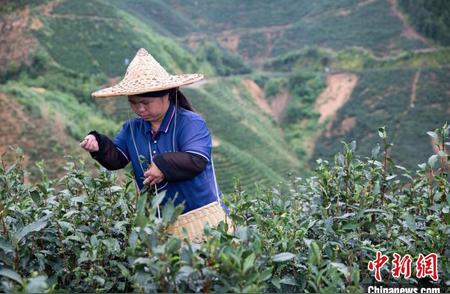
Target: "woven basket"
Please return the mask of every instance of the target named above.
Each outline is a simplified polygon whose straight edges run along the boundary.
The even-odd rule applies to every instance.
[[[228,223],[229,233],[232,233],[232,224],[230,218],[226,214],[218,201],[214,202],[194,210],[188,212],[179,216],[175,223],[168,227],[168,232],[173,234],[177,236],[178,238],[182,239],[186,236],[183,232],[183,228],[185,228],[187,232],[187,236],[190,241],[196,243],[201,243],[205,239],[204,232],[204,226],[208,223],[210,227],[215,227],[222,221]]]

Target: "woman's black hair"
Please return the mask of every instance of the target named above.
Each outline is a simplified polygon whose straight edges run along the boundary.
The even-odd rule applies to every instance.
[[[177,106],[180,106],[185,109],[190,111],[195,112],[195,111],[190,103],[187,99],[185,95],[177,88],[172,88],[174,89],[170,89],[169,95],[169,99],[174,105],[177,100]]]
[[[134,96],[145,97],[162,97],[168,94],[169,94],[169,99],[174,105],[177,101],[177,106],[180,106],[185,109],[190,111],[195,112],[195,111],[190,103],[187,99],[185,95],[177,88],[173,88],[171,89],[158,91],[142,93]]]

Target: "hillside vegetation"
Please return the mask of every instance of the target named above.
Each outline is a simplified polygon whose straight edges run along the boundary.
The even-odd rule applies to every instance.
[[[341,138],[346,141],[355,139],[358,143],[358,149],[366,155],[370,155],[371,149],[377,139],[371,130],[377,125],[386,125],[387,130],[392,134],[394,146],[392,152],[397,159],[399,164],[414,169],[413,159],[420,161],[426,161],[426,152],[431,150],[433,145],[425,132],[417,133],[417,129],[426,126],[430,127],[439,124],[439,120],[444,120],[448,118],[450,103],[447,97],[448,93],[446,81],[450,77],[448,67],[439,69],[426,69],[418,70],[414,69],[376,70],[358,71],[359,81],[350,100],[337,112],[336,118],[318,141],[313,158],[321,157],[332,158],[326,155],[341,144],[335,138]]]
[[[260,1],[231,1],[231,3],[186,1],[178,2],[173,0],[169,1],[177,11],[184,14],[183,20],[188,19],[198,27],[184,39],[193,41],[205,38],[214,38],[225,48],[239,53],[247,59],[258,63],[269,57],[274,57],[307,46],[318,46],[338,50],[350,47],[362,47],[368,49],[378,56],[382,56],[405,50],[419,49],[429,47],[420,40],[402,34],[402,21],[392,13],[393,7],[388,1],[358,1],[354,0],[336,1],[284,1],[280,3],[268,0]],[[169,25],[165,27],[176,35],[175,28]],[[156,14],[154,18],[159,19]]]
[[[400,7],[409,15],[409,19],[416,29],[425,36],[437,42],[438,43],[446,46],[450,45],[450,2],[443,0],[432,1],[418,0],[399,0],[398,2]]]
[[[93,128],[112,136],[120,129],[122,119],[128,119],[127,105],[117,99],[112,103],[94,101],[89,97],[91,92],[121,75],[139,47],[146,47],[170,73],[201,72],[206,75],[226,75],[250,72],[239,57],[223,51],[212,42],[207,43],[195,52],[156,32],[139,19],[102,1],[85,2],[81,1],[51,1],[45,5],[19,6],[34,25],[22,31],[23,37],[36,38],[39,45],[37,49],[31,52],[28,64],[10,63],[2,73],[3,83],[0,87],[0,91],[24,106],[24,115],[39,119],[47,116],[47,108],[51,117],[57,114],[59,127],[64,136],[57,136],[51,131],[39,130],[25,136],[29,143],[23,147],[31,162],[42,160],[52,162],[53,158],[62,159],[65,155],[82,153],[76,149],[77,141]],[[300,164],[294,153],[286,152],[288,148],[280,131],[270,118],[263,115],[263,111],[253,103],[250,97],[237,81],[222,88],[212,87],[206,90],[187,90],[196,109],[206,116],[213,134],[220,143],[217,149],[218,178],[224,192],[233,192],[235,179],[243,177],[242,186],[253,190],[256,183],[278,183],[285,173],[298,169]],[[58,142],[57,146],[73,146],[74,148],[51,149],[37,154],[31,149],[45,133]],[[270,142],[273,150],[264,148],[265,141]],[[5,147],[16,140],[4,141]],[[223,113],[219,118],[208,114]],[[13,131],[4,129],[5,134]],[[234,102],[240,98],[240,105]],[[233,90],[240,91],[236,96]],[[55,168],[53,176],[58,174]]]
[[[415,139],[423,136],[425,129],[436,128],[435,124],[446,120],[450,90],[445,84],[447,66],[450,62],[450,49],[436,46],[418,31],[414,31],[419,14],[409,13],[421,4],[412,4],[406,1],[356,0],[334,1],[283,1],[282,5],[274,1],[234,1],[230,2],[137,0],[116,1],[24,1],[8,3],[2,11],[5,22],[15,25],[3,27],[2,41],[9,46],[0,49],[0,59],[8,63],[0,71],[0,89],[8,103],[19,103],[23,109],[22,115],[42,122],[32,134],[14,135],[2,142],[1,151],[20,137],[25,141],[25,153],[31,161],[61,159],[67,154],[83,156],[76,146],[79,139],[93,128],[112,136],[129,115],[127,102],[119,99],[93,101],[89,95],[93,90],[117,82],[138,48],[145,47],[171,73],[200,72],[208,79],[197,86],[184,90],[196,109],[206,118],[214,138],[218,178],[223,190],[228,193],[235,189],[235,179],[240,179],[241,188],[253,189],[255,183],[277,184],[289,173],[308,175],[314,167],[317,157],[331,158],[341,142],[356,139],[363,154],[369,154],[378,127],[385,125],[394,136],[396,145],[393,151],[404,165],[412,168],[416,163],[413,153]],[[340,84],[334,84],[336,73],[354,77],[356,84],[345,94],[345,99],[331,107],[326,120],[315,100],[325,93],[339,93]],[[59,124],[54,151],[36,152],[27,147],[41,144],[41,134],[55,134],[51,124]],[[424,160],[432,146],[422,142],[415,156]],[[422,10],[445,18],[445,12],[440,13],[423,3]],[[337,97],[324,97],[330,104]],[[14,54],[9,48],[23,48]],[[5,138],[11,129],[4,128]]]

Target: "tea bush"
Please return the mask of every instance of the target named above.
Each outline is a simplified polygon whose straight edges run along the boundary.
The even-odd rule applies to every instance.
[[[392,147],[384,129],[380,128],[381,145],[375,147],[370,158],[363,158],[355,153],[356,143],[344,144],[343,152],[336,155],[333,162],[318,159],[314,175],[306,179],[292,177],[282,186],[260,189],[253,194],[238,190],[223,199],[229,207],[235,233],[229,235],[223,222],[217,229],[205,228],[207,239],[203,244],[194,244],[166,234],[167,226],[173,222],[183,209],[170,203],[162,207],[162,219],[156,217],[157,206],[165,195],[137,194],[130,179],[122,186],[117,186],[114,174],[103,169],[96,175],[89,174],[80,160],[67,163],[65,176],[57,180],[49,180],[41,165],[42,181],[34,186],[23,182],[25,172],[21,166],[23,157],[19,152],[17,161],[9,166],[3,161],[0,170],[0,291],[54,292],[64,290],[75,292],[127,292],[134,291],[159,292],[363,292],[366,285],[375,285],[374,275],[367,270],[368,261],[375,259],[375,252],[409,254],[415,258],[419,254],[438,253],[439,280],[409,278],[401,281],[413,285],[441,287],[442,291],[449,291],[450,265],[449,261],[450,209],[447,145],[449,127],[445,126],[427,134],[434,137],[438,151],[414,173],[396,164],[389,156]],[[382,269],[383,283],[397,282],[387,271]]]

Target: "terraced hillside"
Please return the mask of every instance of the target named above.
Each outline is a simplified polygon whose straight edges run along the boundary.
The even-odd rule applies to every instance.
[[[325,74],[324,79],[333,77],[335,73],[355,75],[357,83],[347,95],[346,104],[339,104],[337,108],[325,110],[332,115],[327,121],[320,120],[321,110],[314,110],[314,101],[305,103],[306,92],[294,93],[292,88],[285,87],[289,76],[284,80],[284,91],[289,90],[289,97],[279,117],[295,117],[283,126],[288,141],[302,162],[307,159],[312,166],[317,156],[327,156],[334,153],[342,140],[362,139],[360,147],[369,153],[375,139],[377,127],[395,125],[395,133],[413,133],[417,136],[423,136],[427,127],[404,130],[407,124],[397,124],[398,112],[407,112],[406,104],[384,107],[385,115],[380,117],[362,104],[362,100],[378,100],[376,92],[360,91],[361,87],[377,82],[378,91],[389,95],[390,88],[394,87],[405,97],[410,97],[412,79],[406,73],[429,69],[445,72],[445,66],[450,64],[450,49],[440,47],[415,30],[417,22],[414,17],[426,14],[414,14],[415,9],[427,9],[427,4],[414,4],[410,1],[382,0],[353,1],[232,1],[227,3],[203,1],[169,1],[170,5],[157,0],[151,1],[127,0],[122,2],[121,6],[140,17],[142,21],[155,24],[161,33],[175,38],[193,48],[210,41],[215,41],[223,48],[240,55],[247,61],[260,66],[266,71],[273,72],[283,71],[288,75],[298,72]],[[340,114],[346,108],[355,110],[355,119],[364,122],[374,122],[363,128],[356,128],[354,132],[343,130],[354,124],[354,120],[342,118]],[[429,94],[428,102],[447,110],[448,92],[442,91],[439,97]],[[419,86],[422,92],[435,93],[434,82],[421,78]],[[398,140],[397,149],[410,149],[408,140]],[[433,114],[436,121],[443,121],[447,119],[445,112]],[[367,82],[365,76],[374,70],[378,73],[377,78]],[[435,9],[431,12],[444,18],[446,9],[443,5],[440,13]],[[418,114],[424,114],[428,109],[418,105]],[[427,150],[424,146],[420,151],[424,159]],[[364,136],[372,136],[374,140],[365,142]],[[405,165],[413,161],[405,158]],[[405,16],[404,11],[414,12]],[[295,111],[294,115],[285,111]],[[439,126],[426,124],[432,128]],[[408,116],[404,120],[414,119]]]
[[[219,180],[223,183],[225,187],[229,187],[233,178],[241,178],[242,187],[248,187],[262,178],[264,182],[275,183],[289,172],[299,171],[301,164],[292,152],[287,151],[289,147],[273,119],[260,108],[240,80],[234,80],[205,86],[201,89],[186,89],[185,92],[192,102],[196,110],[204,116],[217,142],[217,147],[215,151],[218,155],[217,167]]]
[[[41,137],[59,134],[47,152],[27,150],[36,153],[32,160],[52,158],[52,154],[80,154],[77,148],[72,148],[85,133],[94,128],[113,136],[127,116],[127,103],[119,99],[94,101],[89,97],[92,90],[117,82],[139,47],[146,47],[171,73],[200,72],[206,75],[207,80],[184,90],[196,108],[207,120],[215,141],[214,153],[219,181],[224,191],[232,191],[236,177],[244,189],[251,189],[255,183],[277,184],[289,172],[306,175],[317,157],[329,158],[339,149],[340,141],[356,140],[363,153],[369,154],[376,140],[376,129],[385,124],[396,145],[394,150],[403,165],[408,166],[425,158],[432,149],[431,144],[416,145],[414,140],[447,120],[450,94],[446,81],[450,59],[450,48],[440,46],[419,33],[409,22],[416,14],[404,15],[406,1],[387,0],[297,1],[289,0],[275,1],[113,0],[64,0],[24,1],[10,2],[0,10],[0,63],[0,94],[21,109],[11,121],[32,120],[44,127],[20,133],[21,141],[2,135],[2,151],[11,142],[41,142]]]
[[[369,49],[379,56],[387,55],[406,50],[422,49],[431,46],[425,40],[411,33],[398,15],[395,1],[378,0],[312,1],[296,1],[292,0],[276,1],[265,0],[261,1],[199,1],[191,0],[183,1],[171,0],[167,2],[156,0],[151,1],[125,0],[122,5],[145,21],[158,24],[163,31],[179,38],[194,47],[205,40],[212,39],[216,41],[224,48],[238,53],[248,60],[258,63],[263,63],[267,57],[274,57],[307,46],[318,46],[337,50],[355,46]],[[158,13],[160,8],[163,13]]]
[[[389,138],[394,144],[391,155],[398,160],[397,164],[413,169],[417,167],[411,164],[412,158],[417,162],[425,162],[433,149],[433,143],[425,130],[435,129],[440,123],[447,121],[450,113],[450,86],[447,81],[450,77],[450,72],[448,67],[440,68],[418,69],[370,70],[357,72],[359,82],[352,94],[351,98],[337,113],[335,118],[317,142],[313,158],[321,157],[329,158],[332,151],[339,147],[341,141],[357,140],[358,149],[370,157],[372,148],[380,141],[374,131],[376,127],[386,125]]]
[[[138,48],[145,47],[172,73],[199,71],[213,76],[221,71],[229,73],[233,71],[233,61],[215,47],[207,46],[207,50],[194,52],[161,35],[135,17],[102,1],[48,1],[46,4],[22,6],[17,20],[25,21],[19,33],[25,39],[32,39],[36,47],[28,52],[31,61],[16,70],[16,64],[11,64],[3,74],[3,82],[0,86],[0,92],[22,105],[24,111],[20,114],[25,120],[33,117],[37,122],[49,116],[57,118],[50,121],[57,129],[64,147],[53,147],[40,143],[48,148],[46,152],[34,153],[31,162],[41,159],[51,162],[50,158],[53,152],[56,159],[68,154],[79,156],[80,152],[76,147],[79,139],[91,129],[96,129],[110,135],[118,132],[122,120],[127,118],[126,103],[117,99],[111,102],[93,101],[89,96],[91,91],[114,81],[126,69],[126,59],[131,60]],[[293,153],[289,152],[281,131],[263,111],[253,103],[251,98],[238,80],[222,88],[214,87],[187,90],[195,107],[207,118],[214,137],[218,143],[215,151],[219,182],[223,191],[228,192],[233,190],[235,178],[240,178],[243,189],[252,189],[256,183],[278,183],[286,172],[299,170],[300,163]],[[34,142],[43,137],[59,138],[51,130],[45,132],[39,128],[34,132],[23,134],[23,140]],[[212,48],[222,59],[211,64],[206,55]],[[3,136],[1,147],[6,148],[12,141]],[[266,141],[271,143],[273,150],[263,148]],[[23,146],[26,153],[33,152]]]

